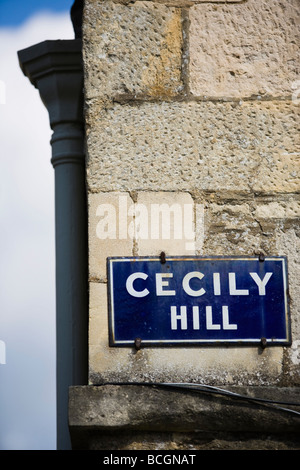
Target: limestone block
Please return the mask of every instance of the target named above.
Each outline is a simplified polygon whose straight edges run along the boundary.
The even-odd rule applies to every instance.
[[[91,282],[89,288],[90,292],[89,317],[89,347],[96,346],[107,341],[107,283],[95,283]]]
[[[253,95],[270,95],[274,96],[291,95],[293,82],[299,79],[300,71],[299,67],[300,17],[300,5],[298,0],[288,0],[281,2],[274,0],[249,0],[240,4],[231,5],[224,1],[221,5],[203,4],[196,5],[190,9],[190,89],[192,94],[196,96],[221,97],[249,97]]]
[[[284,200],[280,200],[267,202],[267,200],[265,204],[261,204],[257,206],[255,216],[263,221],[263,220],[268,219],[281,219],[286,220],[291,219],[300,220],[300,202],[298,196],[294,195]]]
[[[206,254],[210,255],[231,256],[240,255],[253,256],[261,251],[261,232],[259,223],[253,215],[253,209],[251,200],[246,202],[232,201],[229,202],[223,201],[214,202],[212,197],[212,201],[207,202],[205,209],[204,242],[203,249]]]
[[[243,255],[254,256],[262,252],[268,255],[281,256],[286,255],[293,260],[297,259],[295,248],[298,243],[298,231],[300,212],[300,206],[299,195],[277,196],[275,201],[273,196],[254,198],[250,196],[239,199],[239,195],[234,199],[229,200],[217,198],[212,194],[206,199],[204,210],[204,241],[202,249],[205,254],[228,255]],[[284,233],[291,233],[294,241],[284,247],[282,243],[278,244]],[[203,199],[195,194],[195,202]]]
[[[133,217],[129,215],[127,208],[134,203],[128,193],[121,193],[107,193],[89,194],[88,199],[89,237],[89,275],[90,279],[106,281],[106,258],[110,256],[132,256],[134,240],[130,235],[128,230],[129,225],[133,223]]]
[[[87,112],[88,133],[87,138],[88,159],[87,164],[87,183],[90,191],[125,191],[138,190],[191,191],[195,190],[222,191],[255,191],[264,193],[295,192],[300,189],[299,164],[300,149],[299,124],[299,107],[290,102],[278,101],[245,101],[228,103],[216,102],[183,102],[141,103],[137,106],[128,104],[116,104],[104,110],[101,100],[90,100]]]
[[[299,282],[300,274],[300,245],[299,222],[299,217],[296,221],[295,226],[285,230],[278,230],[276,234],[276,240],[277,250],[288,257],[289,290],[293,341],[291,348],[288,348],[286,352],[286,357],[288,361],[287,366],[287,380],[300,385],[300,307],[299,303],[300,293],[300,286]]]
[[[263,150],[261,153],[262,158],[260,163],[257,168],[256,178],[253,184],[253,190],[257,192],[298,192],[300,187],[300,176],[299,172],[300,168],[299,138],[295,134],[295,147],[288,150],[284,147],[284,143],[278,146],[273,153],[268,155]],[[283,134],[283,143],[285,139],[287,137]]]
[[[140,94],[152,97],[171,97],[175,95],[182,89],[181,70],[182,35],[180,9],[150,2],[136,2],[132,4],[119,4],[112,1],[86,1],[84,28],[84,47],[83,52],[85,68],[85,91],[88,98],[99,96],[103,99],[111,99],[122,94],[135,96]]]
[[[195,219],[193,199],[189,193],[177,192],[167,192],[160,191],[156,192],[138,192],[136,202],[137,211],[139,211],[140,225],[139,236],[136,237],[137,254],[141,256],[159,255],[163,250],[167,255],[191,255],[195,254]]]
[[[110,376],[118,375],[118,371],[126,368],[130,362],[131,350],[121,351],[113,348],[109,348],[108,342],[109,338],[108,321],[107,292],[107,284],[90,282],[89,287],[89,297],[90,301],[89,314],[89,372],[90,380],[92,383],[94,374],[101,370],[107,371]]]

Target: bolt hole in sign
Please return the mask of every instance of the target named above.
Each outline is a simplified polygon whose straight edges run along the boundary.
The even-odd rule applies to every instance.
[[[137,337],[143,346],[158,346],[210,344],[252,344],[287,345],[291,343],[290,323],[288,301],[287,261],[285,257],[267,257],[263,259],[243,257],[166,257],[166,262],[162,263],[160,257],[109,257],[107,261],[108,274],[109,334],[110,346],[134,346]]]

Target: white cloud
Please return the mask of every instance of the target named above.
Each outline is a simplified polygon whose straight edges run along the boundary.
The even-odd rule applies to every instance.
[[[1,417],[0,438],[0,449],[47,449],[55,448],[55,298],[54,245],[54,173],[50,162],[51,154],[50,142],[51,132],[47,113],[37,91],[23,74],[18,63],[17,51],[48,39],[73,39],[74,35],[68,11],[64,14],[41,14],[33,17],[19,28],[0,28],[0,82],[5,91],[5,100],[0,105],[0,159],[1,163],[0,180],[0,205],[1,227],[0,236],[1,252],[0,275],[0,339],[6,343],[6,365],[0,365],[0,413]]]

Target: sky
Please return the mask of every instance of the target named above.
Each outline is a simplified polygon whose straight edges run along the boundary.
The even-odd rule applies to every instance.
[[[47,111],[40,99],[38,92],[23,74],[18,63],[17,51],[49,39],[73,39],[74,35],[69,13],[73,0],[0,0],[0,213],[1,221],[0,240],[1,252],[0,275],[0,450],[56,450],[55,319],[55,262],[54,217],[54,171],[50,162],[51,154],[50,138],[51,132]]]

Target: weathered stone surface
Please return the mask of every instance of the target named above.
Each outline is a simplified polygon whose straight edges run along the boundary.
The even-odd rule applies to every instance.
[[[187,191],[200,190],[237,191],[269,193],[285,192],[290,193],[299,191],[300,186],[299,169],[300,146],[299,127],[299,108],[290,102],[275,101],[227,103],[207,102],[140,103],[139,106],[116,104],[108,109],[104,109],[101,101],[90,100],[87,115],[88,128],[87,145],[88,152],[87,173],[87,180],[90,191],[121,191],[144,190]]]
[[[70,388],[69,412],[71,429],[86,426],[92,429],[105,432],[123,430],[127,432],[132,430],[170,432],[214,431],[263,432],[275,433],[282,432],[300,432],[300,422],[298,416],[282,411],[275,410],[268,406],[235,399],[221,394],[205,393],[195,393],[186,389],[166,388],[150,385],[130,385],[77,386]],[[227,387],[228,391],[252,398],[257,398],[295,403],[299,403],[299,389],[266,387]]]
[[[90,283],[89,290],[90,290],[89,305],[89,348],[102,344],[107,345],[108,326],[107,317],[108,317],[107,310],[107,283]],[[92,357],[91,353],[89,357]]]
[[[191,255],[195,254],[196,244],[195,245],[196,238],[194,209],[194,203],[190,194],[185,192],[166,192],[162,191],[152,192],[142,192],[137,192],[136,201],[136,207],[144,209],[147,216],[147,222],[143,222],[143,217],[140,217],[141,221],[140,225],[143,230],[146,226],[148,229],[144,234],[140,230],[140,235],[136,240],[136,251],[137,255],[142,256],[159,255],[163,250],[167,255]]]
[[[271,405],[258,404],[214,394],[194,394],[190,392],[181,392],[174,389],[164,389],[156,386],[126,385],[106,385],[99,387],[90,386],[82,387],[71,387],[69,397],[69,418],[73,449],[98,450],[184,450],[186,456],[193,454],[195,450],[288,450],[299,449],[299,416],[272,409]],[[286,402],[299,402],[299,390],[288,388],[262,387],[226,387],[228,391],[246,396]]]
[[[284,228],[285,222],[286,221],[282,220],[281,229],[276,231],[276,243],[278,252],[285,254],[288,258],[289,289],[290,303],[291,321],[293,340],[291,347],[286,350],[284,355],[285,359],[284,367],[286,383],[294,383],[300,385],[300,307],[299,303],[300,293],[300,282],[299,284],[300,272],[299,268],[300,264],[300,243],[299,222],[299,218],[295,220],[294,227]]]
[[[228,200],[216,197],[216,193],[206,196],[204,211],[204,239],[203,248],[204,252],[218,255],[231,254],[242,254],[252,256],[263,252],[267,255],[289,255],[289,250],[282,243],[278,243],[278,237],[280,238],[285,231],[289,233],[293,241],[291,245],[296,247],[298,242],[299,206],[299,195],[290,195],[283,197],[278,197],[277,202],[269,202],[264,198],[244,197],[241,201],[239,198]],[[297,249],[290,254],[292,259],[298,259]],[[203,195],[198,197],[195,193],[195,200],[203,202]],[[295,237],[291,234],[294,230]]]
[[[109,193],[89,194],[88,198],[89,228],[89,276],[90,280],[95,280],[106,281],[106,260],[107,256],[133,256],[133,251],[134,241],[133,237],[128,236],[128,225],[133,223],[133,218],[126,209],[132,205],[133,201],[128,193],[113,192]]]
[[[132,4],[123,5],[110,1],[89,1],[85,8],[84,36],[85,90],[87,98],[98,96],[110,100],[119,95],[129,95],[134,96],[138,94],[147,95],[151,97],[171,97],[175,95],[182,89],[181,65],[182,34],[180,9],[150,2],[136,2]]]
[[[191,195],[187,193],[157,191],[159,192],[141,192],[133,193],[131,197],[127,192],[105,192],[89,194],[89,280],[94,281],[106,282],[106,261],[108,256],[143,256],[158,255],[163,251],[168,255],[186,254],[190,255],[195,254],[195,250],[203,243],[201,229],[203,234],[202,205],[198,205],[197,212]],[[198,222],[196,227],[195,218],[196,214]]]
[[[255,95],[290,96],[292,92],[292,83],[299,79],[300,71],[299,41],[300,5],[298,0],[288,0],[281,2],[274,0],[249,0],[240,4],[230,5],[224,3],[219,5],[203,4],[192,7],[190,11],[190,89],[192,94],[196,96],[221,97],[238,97],[243,98]]]

